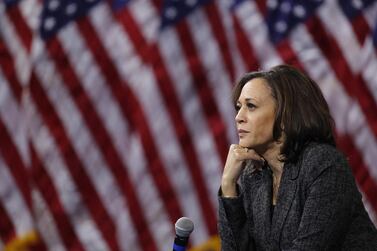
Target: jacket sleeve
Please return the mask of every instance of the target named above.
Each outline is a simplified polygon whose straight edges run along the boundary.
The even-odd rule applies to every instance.
[[[339,249],[341,244],[344,240],[352,220],[356,207],[361,201],[361,197],[356,186],[351,170],[343,157],[339,157],[334,161],[314,161],[318,165],[315,167],[309,165],[308,169],[310,170],[307,179],[307,195],[298,231],[297,236],[293,242],[293,246],[290,250],[328,250]],[[314,159],[319,156],[313,156]]]
[[[243,194],[241,193],[238,197],[232,198],[228,198],[222,197],[221,189],[220,187],[218,196],[219,202],[219,221],[218,225],[219,229],[219,233],[221,241],[221,251],[250,251],[255,250],[253,246],[253,242],[251,238],[248,233],[248,222],[245,211],[243,205]]]
[[[347,180],[345,171],[337,171],[338,169],[334,167],[328,167],[310,184],[301,219],[298,231],[297,236],[293,242],[292,250],[326,250],[337,245],[340,241],[341,236],[344,236],[345,232],[344,226],[348,224],[348,222],[351,217],[349,210],[345,210],[353,202],[349,195],[350,191],[350,186]]]

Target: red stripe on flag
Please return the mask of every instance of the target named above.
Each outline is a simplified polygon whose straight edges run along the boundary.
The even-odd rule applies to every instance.
[[[21,100],[22,91],[22,87],[18,79],[17,74],[15,70],[13,57],[11,55],[3,42],[1,38],[0,39],[0,66],[6,78],[10,88],[14,95],[14,96],[19,104]]]
[[[97,147],[101,150],[103,157],[112,173],[116,181],[118,186],[128,201],[128,204],[134,225],[138,233],[139,240],[142,246],[147,250],[151,247],[156,248],[155,244],[149,231],[146,227],[147,223],[142,213],[143,211],[137,198],[134,188],[127,172],[127,168],[123,163],[113,143],[109,134],[105,128],[90,99],[81,85],[80,81],[70,64],[58,40],[54,40],[48,47],[51,56],[54,60],[67,88],[80,111],[92,136],[96,142]],[[94,31],[87,27],[86,19],[84,17],[78,24],[81,31],[85,30],[90,33],[90,42],[87,41],[89,46],[92,50],[93,54],[100,54],[97,63],[106,65],[109,69],[111,62],[107,61],[106,57],[102,52],[102,48],[98,48],[97,40]],[[118,81],[115,79],[108,79],[108,81]],[[110,75],[115,78],[113,74]]]
[[[17,185],[20,190],[29,210],[33,209],[32,208],[31,204],[30,183],[29,183],[27,170],[24,164],[16,146],[13,141],[6,127],[0,118],[0,152],[5,162]]]
[[[373,208],[376,213],[377,210],[377,196],[376,198],[377,185],[370,173],[363,160],[362,156],[354,144],[352,138],[347,135],[337,135],[337,142],[341,150],[347,155],[349,163],[351,167],[356,180],[358,184],[367,198],[368,201]]]
[[[266,2],[265,0],[255,0],[256,3],[260,12],[264,18],[267,14],[267,10],[268,12]]]
[[[36,242],[31,244],[28,248],[29,248],[29,251],[48,251],[43,239],[41,239],[40,229],[37,229],[36,231],[37,235],[37,239],[38,238]]]
[[[201,170],[197,155],[194,149],[194,145],[191,137],[186,125],[183,125],[182,113],[179,108],[180,106],[175,94],[171,94],[168,92],[172,91],[172,82],[166,69],[163,65],[161,57],[155,51],[154,56],[159,57],[153,67],[155,72],[159,72],[157,79],[161,87],[162,92],[164,96],[164,100],[168,103],[166,107],[169,107],[170,116],[172,117],[173,123],[177,137],[183,150],[185,159],[189,169],[195,189],[199,199],[199,205],[208,228],[211,234],[215,234],[216,221],[214,208],[212,207],[210,198],[205,183],[205,179]]]
[[[126,83],[122,79],[98,37],[93,27],[86,19],[83,19],[78,22],[78,27],[98,64],[101,70],[102,74],[105,78],[114,96],[120,105],[124,118],[131,122],[133,129],[137,130],[141,135],[144,150],[147,156],[151,173],[157,185],[158,190],[166,208],[171,220],[173,223],[182,215],[182,211],[180,207],[176,196],[169,180],[161,159],[159,155],[151,132],[146,121],[144,113],[139,105],[136,97]],[[138,115],[142,121],[136,123],[132,115]],[[144,126],[144,130],[141,129],[141,122]]]
[[[30,52],[31,48],[32,38],[32,33],[29,27],[26,23],[21,13],[20,14],[19,5],[15,5],[7,9],[6,13],[13,24],[14,24],[18,34],[21,39],[24,46],[27,52]]]
[[[285,39],[274,45],[281,58],[284,62],[286,64],[288,64],[296,67],[305,72],[305,70],[301,63],[296,54],[292,48],[289,42],[289,37],[285,38]],[[263,14],[263,17],[266,17],[267,11],[267,7],[265,1],[257,0],[256,1],[258,10]]]
[[[37,77],[34,72],[31,73],[30,87],[31,95],[42,117],[44,122],[53,136],[62,157],[71,175],[81,194],[85,204],[86,204],[99,230],[102,234],[112,250],[119,250],[116,238],[115,226],[103,205],[101,200],[95,188],[87,174],[83,165],[73,147],[66,133],[62,123],[45,93]]]
[[[226,138],[226,128],[215,102],[209,83],[199,56],[196,50],[194,42],[190,34],[190,30],[185,22],[181,22],[176,25],[177,33],[180,39],[183,51],[187,62],[194,87],[200,99],[202,107],[206,117],[206,121],[216,143],[216,147],[223,164],[225,164],[229,143]]]
[[[65,246],[69,250],[80,250],[85,251],[81,243],[77,238],[69,219],[65,212],[63,207],[59,199],[59,196],[52,181],[47,173],[43,164],[33,147],[30,143],[30,150],[32,159],[32,163],[31,174],[33,178],[34,184],[38,187],[40,192],[44,199],[56,223],[57,229],[62,240]]]
[[[305,70],[301,63],[296,54],[293,50],[289,42],[288,38],[283,40],[276,45],[276,49],[278,52],[281,58],[283,59],[284,63],[289,64],[296,67],[301,70],[305,72]]]
[[[117,16],[127,33],[129,34],[135,48],[138,53],[146,63],[150,63],[152,67],[165,102],[172,120],[177,139],[178,139],[183,150],[184,156],[193,180],[200,203],[201,210],[205,219],[212,219],[207,221],[207,227],[212,228],[208,224],[212,224],[216,221],[214,212],[209,210],[210,206],[210,201],[202,174],[200,170],[200,166],[191,136],[182,116],[183,113],[180,108],[181,107],[174,89],[172,81],[164,63],[158,47],[154,44],[148,47],[147,43],[141,34],[129,12],[125,10]],[[144,48],[150,48],[147,50]]]
[[[339,148],[345,152],[346,155],[350,157],[349,161],[355,175],[356,180],[361,187],[368,200],[371,204],[375,211],[377,208],[377,199],[374,195],[375,191],[377,191],[377,187],[375,182],[371,176],[365,164],[362,159],[361,155],[356,148],[353,143],[352,139],[348,136],[338,137],[338,142]],[[294,65],[304,71],[305,71],[295,53],[292,49],[289,43],[289,40],[286,39],[279,43],[276,48],[281,56],[285,63],[289,63]],[[258,1],[258,8],[265,8],[264,3]],[[317,44],[326,46],[326,43],[322,41],[320,43],[317,39]],[[320,35],[317,35],[316,38],[320,39],[324,36]],[[339,55],[339,51],[333,54]],[[312,23],[318,23],[318,19],[317,21]],[[332,48],[330,45],[328,49]],[[328,55],[326,52],[323,54]],[[344,63],[346,61],[343,59]]]
[[[214,35],[219,46],[219,51],[222,58],[222,62],[224,63],[230,78],[228,79],[231,81],[230,84],[235,80],[235,69],[234,67],[230,49],[226,35],[224,25],[217,8],[216,1],[213,1],[208,4],[204,5],[204,8],[213,32],[211,33]]]
[[[377,138],[377,107],[376,102],[366,85],[360,74],[354,75],[353,74],[344,57],[341,50],[334,39],[327,33],[320,20],[315,15],[307,21],[307,30],[311,33],[313,38],[320,49],[329,62],[338,78],[343,85],[349,96],[355,97],[365,115],[374,134],[375,138]]]
[[[15,228],[12,221],[9,216],[2,203],[0,203],[0,237],[3,243],[6,244],[11,241],[16,236],[15,229]]]
[[[237,45],[243,62],[246,67],[247,72],[248,71],[254,71],[259,70],[260,66],[259,62],[256,57],[253,49],[250,43],[248,38],[245,33],[238,20],[238,19],[233,12],[232,16],[235,33]]]
[[[353,29],[354,35],[355,33],[360,45],[363,45],[367,37],[371,35],[372,33],[369,26],[364,17],[361,12],[360,15],[358,15],[351,20],[350,19],[351,23]]]
[[[126,197],[134,225],[138,233],[139,240],[142,246],[147,250],[152,247],[152,251],[156,249],[152,236],[148,229],[146,221],[142,213],[143,211],[137,198],[136,193],[130,180],[127,173],[127,168],[123,163],[112,141],[110,136],[105,128],[90,99],[82,87],[79,79],[72,68],[58,40],[53,40],[48,48],[51,56],[54,60],[61,75],[65,81],[64,82],[78,108],[79,108],[88,128],[101,151],[104,158],[116,181],[118,186]],[[97,40],[94,31],[87,27],[82,27],[87,25],[85,17],[78,24],[81,31],[85,30],[89,32],[91,41],[87,42],[93,53],[100,53],[97,63],[106,65],[109,69],[110,62],[107,61],[102,49],[98,47]],[[114,79],[107,79],[110,81],[117,81]]]

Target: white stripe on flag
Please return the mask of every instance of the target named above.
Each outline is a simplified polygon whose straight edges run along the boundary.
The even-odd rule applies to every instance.
[[[131,88],[135,95],[139,97],[141,108],[145,114],[155,142],[158,146],[158,155],[162,157],[165,168],[168,161],[164,155],[168,150],[171,155],[175,155],[166,143],[175,140],[171,135],[172,129],[161,102],[158,90],[155,90],[155,82],[149,68],[138,68],[141,64],[140,59],[134,52],[128,38],[119,25],[111,17],[110,10],[104,5],[95,9],[91,16],[92,23],[98,32],[99,37],[107,50],[109,56],[116,62],[122,62],[115,65],[123,78]],[[129,168],[130,176],[141,203],[142,208],[146,209],[144,213],[146,217],[149,228],[161,250],[167,249],[167,242],[173,234],[173,225],[166,212],[166,208],[157,192],[156,182],[150,174],[149,165],[145,160],[144,146],[138,136],[134,135],[128,135],[128,141],[127,148],[122,151],[127,151],[127,156],[123,155],[125,162]],[[109,43],[109,36],[117,44]],[[110,31],[108,27],[114,27]],[[145,85],[138,85],[141,83],[145,83]]]
[[[217,105],[222,116],[223,121],[227,124],[227,134],[223,136],[228,138],[228,142],[235,142],[237,141],[235,125],[235,114],[231,99],[231,84],[220,56],[221,52],[209,26],[204,13],[200,11],[197,11],[188,17],[188,25],[195,44],[199,56],[203,65],[208,81],[209,86],[214,96]],[[223,164],[220,158],[211,158],[211,161],[208,161],[208,156],[201,155],[201,160],[202,172],[205,178],[207,187],[211,201],[215,208],[217,208],[217,195],[221,178],[222,168]],[[173,63],[177,59],[171,58],[167,59],[171,69],[172,75],[175,67]],[[192,133],[197,130],[194,122],[192,124]],[[193,117],[186,119],[188,120],[195,121],[194,115]],[[177,77],[176,75],[175,82],[179,81],[178,75]],[[181,98],[184,96],[182,91]],[[181,107],[185,107],[183,103]],[[217,154],[215,152],[209,154]],[[196,145],[200,144],[198,141]]]
[[[188,17],[187,21],[200,58],[205,70],[208,80],[209,86],[210,86],[220,113],[226,125],[228,142],[235,142],[237,138],[235,126],[235,113],[231,99],[231,92],[233,84],[223,62],[221,55],[221,49],[213,33],[214,32],[210,27],[208,18],[203,11],[198,10]],[[219,172],[219,167],[223,164],[219,163],[219,166],[216,167],[216,171]]]
[[[1,155],[0,158],[0,202],[5,209],[15,228],[16,236],[22,236],[27,233],[33,230],[33,226],[32,215],[31,215],[23,197],[18,188],[9,170],[10,167],[6,166],[6,162],[5,164]]]
[[[38,0],[23,0],[18,2],[19,9],[27,24],[28,24],[32,31],[36,32],[39,28],[40,22],[40,16],[42,9],[42,2]]]
[[[153,43],[158,39],[160,30],[161,15],[160,11],[156,10],[153,5],[152,1],[146,0],[141,0],[137,1],[131,1],[128,6],[129,12],[134,18],[140,28],[140,32],[142,33],[144,38],[148,43],[148,44]]]
[[[9,88],[9,83],[3,77],[2,72],[0,67],[0,115],[1,119],[4,123],[10,136],[13,141],[18,152],[22,158],[22,162],[26,164],[29,162],[29,157],[27,141],[27,123],[25,115],[23,110],[21,106],[15,100],[13,93]]]
[[[71,175],[67,172],[67,168],[64,164],[57,150],[54,142],[47,128],[42,123],[33,106],[29,110],[35,114],[31,123],[32,136],[32,141],[37,154],[43,163],[46,171],[53,183],[57,191],[59,198],[76,234],[81,242],[87,250],[109,250],[99,233],[93,222],[85,205],[82,200],[77,188],[72,179]],[[41,233],[45,231],[45,229],[41,229]]]
[[[359,151],[362,155],[365,162],[370,173],[377,182],[377,169],[373,167],[377,161],[377,143],[366,121],[365,116],[358,103],[347,95],[342,85],[332,71],[327,61],[322,54],[313,41],[310,35],[304,27],[297,27],[292,33],[290,38],[293,49],[309,74],[319,85],[325,97],[329,104],[329,108],[337,126],[337,130],[341,133],[347,133],[352,136],[354,142]],[[299,53],[305,49],[307,54]],[[308,52],[308,47],[311,50]]]
[[[353,74],[356,75],[361,72],[363,73],[367,62],[365,62],[365,45],[360,45],[349,21],[341,10],[336,2],[330,1],[325,1],[324,5],[320,8],[318,13],[320,18],[323,22],[325,26],[328,31],[336,41],[340,48]],[[370,92],[375,96],[375,100],[377,103],[377,92],[372,91],[377,89],[377,82],[372,80],[371,82],[368,77],[366,77],[362,74],[367,85],[370,89]],[[375,67],[377,63],[377,59],[374,51],[367,50],[366,51],[369,55],[371,61],[374,62]]]
[[[34,202],[33,204],[34,208],[34,218],[42,238],[47,247],[47,250],[60,251],[67,251],[63,244],[57,229],[53,218],[40,192],[34,189],[32,192],[32,198]]]
[[[128,38],[121,29],[115,29],[107,34],[109,24],[103,18],[108,15],[108,9],[104,8],[96,8],[92,16],[91,14],[93,24],[96,28],[101,39],[114,61],[123,62],[116,65],[123,78],[127,80],[131,88],[140,99],[140,103],[147,118],[150,122],[149,125],[158,148],[159,153],[163,160],[164,166],[168,174],[169,178],[174,177],[170,180],[175,190],[180,204],[185,215],[202,224],[204,221],[201,214],[198,210],[199,206],[193,185],[187,177],[190,177],[178,143],[176,138],[173,134],[172,124],[163,104],[162,99],[156,86],[156,81],[149,67],[145,67],[139,68],[141,63],[139,58],[131,48],[131,44]],[[134,177],[135,185],[137,184],[138,176],[149,173],[139,166],[130,163],[141,163],[137,153],[134,161],[130,160],[129,164]],[[112,37],[117,42],[115,46],[109,43],[108,37]],[[147,199],[146,206],[150,204]],[[135,157],[130,153],[130,158]],[[201,233],[201,238],[206,235]],[[184,190],[184,195],[180,193]],[[195,241],[195,237],[191,238]]]
[[[339,7],[339,3],[334,1],[325,1],[318,10],[318,15],[320,19],[323,23],[327,31],[332,34],[332,36],[336,41],[340,48],[343,53],[343,55],[353,74],[360,72],[360,53],[361,49],[358,41],[353,31],[351,26],[349,25],[349,21]]]
[[[149,224],[152,229],[154,225],[162,226],[170,226],[166,213],[162,210],[156,210],[161,213],[157,215],[150,215],[154,210],[151,210],[151,205],[161,208],[162,206],[151,178],[146,169],[134,164],[139,162],[126,162],[129,157],[128,147],[124,143],[130,144],[128,138],[123,136],[129,134],[124,130],[127,126],[120,113],[118,104],[115,103],[111,94],[92,56],[90,51],[84,45],[79,33],[72,25],[65,30],[60,37],[65,50],[82,82],[86,92],[91,98],[93,104],[97,109],[101,118],[103,123],[111,136],[112,142],[118,142],[117,146],[117,150],[123,161],[123,163],[127,163],[128,170],[136,191],[138,192],[138,197],[144,205],[143,208],[149,208],[143,212],[147,217]],[[114,211],[113,214],[114,219],[118,218],[117,224],[128,222],[127,226],[120,227],[126,232],[118,234],[121,236],[126,234],[127,238],[118,239],[124,242],[122,245],[129,248],[133,245],[135,249],[139,249],[136,239],[129,239],[137,237],[126,206],[118,207],[118,212]],[[171,231],[160,231],[154,235],[158,244],[166,243],[166,236],[171,235]],[[94,9],[95,16],[100,16],[106,27],[105,16],[98,15],[98,9],[103,9],[98,7]],[[124,199],[107,196],[109,199],[118,201],[124,203]],[[124,215],[126,222],[118,220],[121,215]],[[69,43],[73,36],[76,38],[75,44]],[[132,171],[139,173],[140,175],[132,175]],[[114,194],[110,190],[107,194]],[[116,204],[109,202],[110,206]],[[144,186],[148,191],[143,190]],[[165,227],[165,230],[172,230]],[[107,34],[103,35],[108,38]],[[127,212],[126,216],[123,211]],[[127,155],[123,154],[127,151]]]
[[[364,78],[368,88],[375,101],[377,102],[377,64],[376,49],[373,43],[373,40],[371,36],[370,36],[366,38],[363,48],[360,55],[361,61],[360,63],[363,77]]]
[[[217,1],[213,1],[217,9],[219,10],[221,18],[223,22],[225,30],[224,31],[226,35],[230,50],[233,65],[235,69],[235,79],[231,79],[232,83],[231,82],[232,86],[235,84],[234,81],[237,81],[240,77],[244,75],[247,70],[245,66],[242,62],[242,58],[239,51],[237,47],[236,36],[234,30],[232,14],[230,10],[230,0],[219,0]]]
[[[200,107],[200,103],[192,85],[190,75],[187,70],[187,65],[185,60],[179,47],[178,40],[175,33],[171,30],[164,30],[159,41],[158,41],[161,54],[164,60],[165,65],[170,77],[176,88],[175,92],[180,103],[182,114],[191,136],[201,167],[204,168],[212,163],[220,163],[220,162],[213,139],[205,121],[204,116]],[[198,233],[193,233],[198,242],[206,240],[207,234],[200,235],[199,230]],[[195,222],[199,224],[198,229],[206,229],[204,222]]]
[[[128,125],[121,117],[118,105],[114,101],[107,87],[104,82],[103,78],[100,74],[91,54],[84,45],[80,35],[73,25],[66,28],[64,32],[60,36],[62,44],[72,65],[81,81],[86,92],[91,99],[105,127],[110,134],[112,141],[117,147],[120,156],[124,158],[129,157],[122,153],[127,152],[124,144],[128,140],[122,135],[127,135]],[[117,227],[119,236],[118,240],[122,247],[134,250],[138,250],[141,248],[137,245],[135,227],[133,226],[124,196],[120,193],[119,189],[114,183],[113,177],[106,182],[106,191],[104,191],[102,196],[106,203]],[[69,43],[74,36],[76,43]],[[104,176],[112,176],[112,174],[107,174]],[[99,165],[105,165],[103,163]]]
[[[21,84],[26,85],[30,75],[31,66],[29,58],[27,52],[21,43],[16,31],[14,25],[8,18],[6,14],[0,14],[0,36],[4,41],[10,52],[14,61],[15,70],[17,74],[18,80],[19,78]]]
[[[89,133],[89,131],[86,127],[81,115],[76,108],[72,100],[55,70],[55,68],[46,55],[45,55],[44,59],[39,61],[35,68],[41,82],[50,101],[53,105],[56,112],[61,120],[66,131],[69,139],[75,151],[82,162],[86,172],[91,179],[107,211],[111,213],[114,222],[118,221],[118,215],[112,209],[112,201],[109,195],[108,191],[112,191],[115,197],[121,196],[117,187],[113,186],[114,180],[107,167],[104,163],[101,155]],[[98,247],[104,247],[105,243],[101,243],[103,240],[98,232],[98,236],[92,240],[94,243],[98,242]],[[97,227],[93,225],[92,233],[97,232]],[[53,170],[50,175],[54,176]],[[79,227],[78,221],[76,227]]]
[[[372,30],[374,26],[375,28],[377,17],[377,2],[376,2],[369,7],[363,12],[365,18],[371,29]]]
[[[264,17],[261,15],[255,2],[251,1],[244,1],[241,6],[238,6],[235,10],[235,14],[239,21],[241,26],[246,34],[252,46],[256,56],[260,64],[262,69],[268,69],[283,62],[275,49],[272,45],[269,38],[268,31],[266,26]]]

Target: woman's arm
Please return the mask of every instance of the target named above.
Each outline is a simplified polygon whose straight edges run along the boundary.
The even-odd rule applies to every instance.
[[[243,205],[243,197],[237,184],[237,182],[248,160],[252,160],[261,161],[262,159],[254,150],[245,148],[239,145],[234,144],[230,146],[221,181],[221,187],[219,193],[219,231],[222,244],[222,250],[227,251],[240,251],[253,250],[249,240],[247,217]]]
[[[298,231],[297,236],[293,242],[292,250],[327,250],[333,247],[339,247],[350,223],[352,212],[352,205],[355,195],[351,174],[343,167],[334,166],[330,166],[320,172],[318,176],[312,181],[308,188],[307,195]]]
[[[220,187],[219,196],[219,224],[218,224],[221,241],[221,246],[223,251],[250,251],[254,250],[254,246],[253,241],[248,232],[248,225],[250,224],[247,219],[245,211],[243,205],[243,198],[242,193],[240,196],[231,198],[222,197],[221,189]]]

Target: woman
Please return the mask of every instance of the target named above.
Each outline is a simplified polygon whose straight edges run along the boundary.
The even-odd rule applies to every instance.
[[[270,71],[248,73],[242,78],[234,89],[233,96],[237,114],[235,118],[239,136],[239,144],[231,145],[223,173],[219,195],[219,230],[223,251],[264,250],[377,250],[377,231],[364,208],[361,197],[345,157],[336,148],[332,130],[333,120],[329,112],[328,106],[320,90],[314,81],[294,68],[286,65],[273,67]]]

